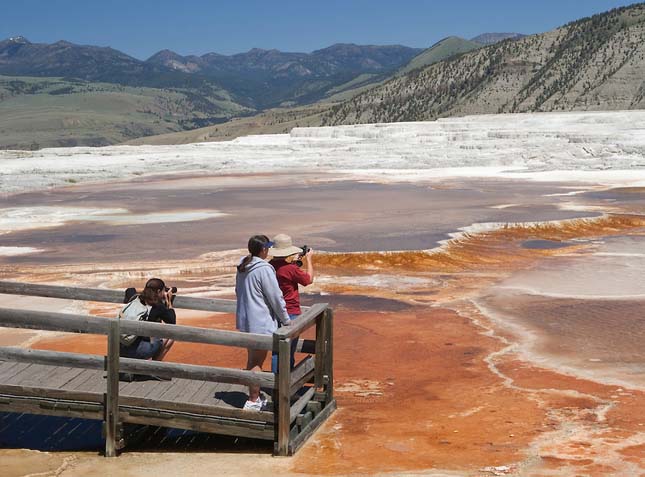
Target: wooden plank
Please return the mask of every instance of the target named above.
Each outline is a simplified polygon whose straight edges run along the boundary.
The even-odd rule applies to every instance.
[[[177,401],[179,396],[183,393],[186,388],[190,386],[200,382],[189,379],[172,379],[172,385],[167,388],[164,392],[160,394],[157,398],[160,401]]]
[[[191,413],[207,416],[215,416],[246,421],[264,423],[261,425],[273,427],[273,414],[268,412],[251,412],[229,407],[213,406],[178,402],[162,401],[152,401],[148,399],[120,396],[120,405],[125,406],[138,406],[142,408]],[[74,401],[79,403],[88,402],[94,403],[98,412],[103,410],[103,394],[74,391],[69,391],[19,386],[0,385],[0,396],[17,396],[25,398],[48,399],[56,400],[60,403],[59,410],[63,408],[65,404]],[[56,415],[65,415],[59,411]],[[52,414],[47,412],[43,414]]]
[[[78,385],[85,381],[88,377],[92,371],[88,370],[82,369],[80,373],[76,376],[60,387],[61,390],[66,391],[74,391]]]
[[[56,371],[48,378],[45,384],[49,388],[59,389],[63,387],[74,378],[83,372],[83,369],[70,367],[56,367]]]
[[[24,367],[24,363],[20,363],[15,361],[4,361],[0,362],[0,383],[4,377],[10,374],[15,367],[20,366]]]
[[[165,324],[141,321],[130,321],[122,320],[120,324],[122,333],[143,336],[154,336],[160,338],[170,338],[180,341],[267,350],[272,350],[273,344],[272,338],[267,335],[175,325],[170,326]],[[99,334],[107,335],[110,322],[116,319],[84,315],[45,312],[0,308],[0,327],[21,328],[65,332]]]
[[[307,411],[309,411],[316,415],[321,412],[322,408],[322,404],[320,402],[316,401],[311,401],[307,403],[306,407]]]
[[[274,417],[273,413],[265,411],[259,412],[247,411],[229,406],[213,405],[172,401],[153,401],[143,398],[121,396],[121,404],[124,406],[132,406],[170,411],[183,412],[208,416],[216,416],[241,420],[257,422],[262,422],[265,426],[269,425],[273,428]]]
[[[12,379],[21,372],[32,365],[31,363],[15,362],[15,366],[13,366],[9,369],[6,372],[0,379],[0,382],[7,383],[11,382]]]
[[[148,392],[143,397],[154,401],[158,400],[160,396],[170,389],[176,386],[174,380],[169,380],[157,381],[157,386],[151,386]]]
[[[286,456],[289,452],[290,415],[291,383],[291,362],[290,352],[291,340],[289,338],[279,340],[279,354],[277,399],[274,400],[275,412],[275,425],[277,434],[275,454],[279,456]]]
[[[242,424],[236,425],[228,423],[223,423],[215,417],[210,418],[202,416],[195,418],[186,417],[181,415],[171,417],[164,415],[157,417],[132,414],[126,410],[123,410],[120,415],[120,419],[125,422],[156,426],[190,430],[242,437],[246,437],[267,440],[273,440],[273,429],[269,427],[265,429],[255,428],[250,428]]]
[[[311,387],[291,406],[290,413],[290,421],[292,424],[299,414],[303,412],[309,402],[313,397],[316,391],[315,387]]]
[[[203,381],[221,382],[248,385],[256,384],[262,387],[271,388],[275,387],[275,378],[272,373],[251,371],[225,368],[164,362],[140,360],[127,358],[121,358],[120,364],[122,372],[128,372],[136,374],[153,375],[164,377],[173,377]]]
[[[301,379],[307,374],[314,369],[315,363],[313,356],[307,356],[300,361],[294,368],[291,372],[291,377],[292,385]]]
[[[23,413],[64,417],[73,418],[73,417],[87,419],[102,420],[103,416],[103,406],[99,403],[82,403],[68,402],[64,405],[54,405],[52,402],[45,399],[16,397],[12,396],[11,401],[7,404],[0,398],[0,412]]]
[[[134,381],[128,384],[121,393],[122,396],[128,396],[144,398],[157,388],[165,391],[168,387],[172,386],[172,381],[162,381],[149,379],[151,380]]]
[[[134,380],[132,381],[120,381],[120,395],[123,396],[136,394],[141,392],[141,382]]]
[[[197,389],[188,399],[184,399],[184,402],[191,403],[202,403],[211,404],[216,401],[215,394],[220,386],[232,386],[229,384],[224,384],[222,385],[218,383],[204,382],[202,386]]]
[[[308,411],[304,412],[304,413],[297,416],[296,421],[297,426],[294,426],[294,430],[298,427],[303,430],[311,421],[313,421],[314,416],[312,412]],[[298,431],[295,436],[293,436],[294,440],[299,432],[300,431]]]
[[[62,386],[81,373],[82,369],[66,367],[38,365],[34,365],[29,369],[38,369],[39,371],[24,374],[20,373],[10,380],[6,381],[9,384],[28,385],[32,382],[39,387],[43,387],[56,389]]]
[[[256,384],[262,387],[273,388],[275,384],[275,379],[272,373],[195,365],[121,358],[120,367],[122,371],[136,374],[153,375],[170,378],[175,377],[205,381],[224,382],[247,385]],[[0,357],[26,362],[49,365],[58,365],[91,369],[104,369],[104,359],[100,356],[18,348],[19,347],[0,347]]]
[[[99,388],[97,387],[98,377],[103,378],[103,373],[96,370],[86,370],[75,378],[72,379],[64,388],[73,391],[80,391],[87,392],[91,389],[94,393],[103,395],[105,391],[104,387]]]
[[[36,364],[52,366],[64,366],[88,369],[98,369],[102,370],[104,366],[104,360],[102,356],[73,353],[68,353],[53,351],[28,349],[17,347],[0,347],[0,358],[22,362],[28,362]]]
[[[27,397],[45,398],[61,400],[80,401],[102,404],[102,394],[68,390],[53,389],[38,387],[21,386],[15,385],[0,384],[0,394],[5,395],[13,395]]]
[[[294,320],[290,322],[289,326],[284,326],[277,329],[277,330],[273,333],[281,338],[293,338],[299,335],[314,324],[317,316],[324,312],[324,310],[328,308],[328,304],[323,303],[321,304],[316,304],[307,310]]]
[[[123,304],[124,291],[116,290],[83,288],[14,282],[0,281],[0,293],[17,295],[32,296],[112,303]],[[172,305],[176,308],[229,313],[235,313],[237,303],[233,300],[200,298],[177,295]]]
[[[23,385],[27,386],[40,385],[43,387],[50,387],[46,385],[47,378],[52,374],[55,373],[56,367],[41,365],[35,365],[24,369],[22,372],[18,374],[11,380],[12,384]]]
[[[309,424],[304,427],[297,437],[292,440],[289,446],[289,455],[293,455],[313,434],[329,417],[336,409],[336,401],[332,400]]]
[[[193,380],[189,382],[189,384],[185,386],[180,394],[175,398],[179,402],[190,402],[190,398],[204,385],[207,384],[203,381]]]
[[[196,403],[207,405],[227,407],[233,407],[216,395],[234,391],[238,388],[234,385],[229,383],[217,383],[211,390],[210,394],[206,394],[201,392],[193,398]]]
[[[314,359],[310,356],[308,356],[296,367],[292,373],[292,379],[290,391],[291,395],[295,393],[306,383],[311,380],[314,374],[315,370]]]

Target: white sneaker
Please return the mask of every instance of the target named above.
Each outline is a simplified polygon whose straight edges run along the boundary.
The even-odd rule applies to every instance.
[[[266,400],[264,400],[260,397],[258,397],[256,401],[251,401],[247,400],[243,408],[243,410],[260,412],[263,408],[266,403]]]

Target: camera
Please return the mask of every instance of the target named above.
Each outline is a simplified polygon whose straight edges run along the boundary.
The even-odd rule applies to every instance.
[[[174,300],[176,297],[177,291],[177,287],[171,287],[173,288],[165,287],[165,290],[166,292],[171,291],[172,295],[171,294],[170,300],[171,304],[174,304]]]
[[[293,262],[299,267],[302,267],[303,265],[302,257],[303,257],[310,251],[310,247],[309,247],[306,245],[305,245],[301,247],[302,251],[301,255],[300,253],[298,259]]]

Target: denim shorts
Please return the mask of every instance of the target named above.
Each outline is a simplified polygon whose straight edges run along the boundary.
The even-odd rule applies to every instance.
[[[149,359],[157,355],[163,346],[163,340],[159,338],[150,338],[150,341],[141,339],[129,346],[120,346],[120,357],[139,359]]]

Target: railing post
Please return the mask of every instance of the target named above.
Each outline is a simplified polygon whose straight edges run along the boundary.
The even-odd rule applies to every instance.
[[[119,389],[119,347],[120,339],[118,319],[113,319],[110,323],[108,335],[108,352],[105,358],[105,368],[107,372],[107,390],[104,396],[104,403],[105,407],[104,416],[105,441],[105,457],[116,457],[118,448],[118,411]]]
[[[277,342],[278,352],[278,385],[276,389],[278,396],[274,399],[275,425],[277,441],[275,445],[274,454],[278,456],[289,456],[289,450],[290,428],[291,423],[290,419],[291,397],[290,391],[291,383],[291,361],[290,357],[291,339],[281,339]]]
[[[324,382],[325,368],[325,357],[327,354],[327,328],[326,311],[324,311],[316,317],[316,334],[315,357],[315,376],[314,381],[316,390],[319,391],[323,389],[325,384]]]
[[[326,344],[324,360],[325,377],[322,379],[326,381],[327,389],[326,387],[327,403],[331,402],[334,397],[333,386],[333,352],[334,348],[333,341],[333,311],[329,307],[324,313],[323,321],[327,324],[325,326]]]

